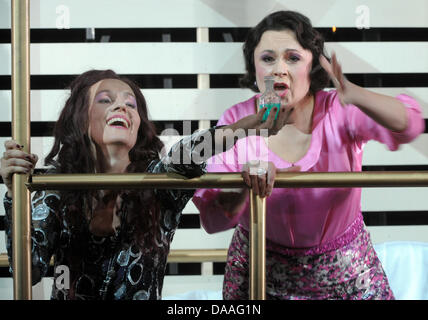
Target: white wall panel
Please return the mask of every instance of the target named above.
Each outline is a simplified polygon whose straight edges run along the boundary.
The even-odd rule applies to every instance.
[[[203,289],[205,295],[215,296],[214,295],[215,292],[218,299],[222,299],[221,294],[223,283],[223,275],[206,275],[198,276],[190,275],[182,276],[172,275],[170,276],[165,276],[164,280],[164,284],[162,294],[164,300],[168,300],[172,298],[177,298],[181,294],[183,294],[198,290],[200,295]]]
[[[333,42],[325,44],[328,53],[335,51],[338,59],[341,64],[344,73],[413,73],[427,72],[428,68],[428,42]]]
[[[51,295],[53,280],[52,278],[43,278],[41,282],[32,287],[32,300],[49,300]],[[0,279],[0,300],[13,300],[13,281],[12,277],[5,277]]]
[[[8,277],[3,277],[5,278],[0,278],[0,300],[13,300],[13,279]]]
[[[367,6],[363,9],[369,12],[369,27],[428,27],[428,3],[423,0],[393,1],[385,0],[368,1],[356,0],[326,0],[322,1],[304,0],[185,0],[178,1],[172,0],[159,1],[155,0],[93,0],[89,1],[81,0],[31,0],[31,28],[55,28],[65,13],[63,5],[69,14],[69,27],[74,28],[81,28],[94,27],[98,28],[153,27],[251,27],[258,23],[265,15],[278,10],[295,10],[307,15],[315,26],[324,27],[330,27],[334,25],[341,27],[357,27],[357,18],[362,16],[362,12],[356,9],[361,5]],[[0,28],[10,28],[10,0],[0,0]]]
[[[4,184],[0,184],[0,202],[1,200],[0,207],[0,216],[2,216],[6,213],[5,212],[3,204],[3,198],[5,194],[7,189],[5,185]],[[1,239],[1,234],[0,237],[0,242],[2,238]],[[1,250],[0,252],[2,252]]]
[[[171,244],[171,249],[219,249],[228,247],[233,234],[234,230],[232,229],[218,233],[213,234],[209,234],[202,228],[200,229],[179,229],[175,232],[174,238]]]
[[[428,192],[428,187],[408,187],[404,188],[362,188],[362,197],[361,201],[362,207],[362,211],[428,211],[428,205],[426,199]]]
[[[238,43],[131,43],[73,43],[51,44],[31,44],[31,74],[79,74],[91,69],[112,69],[118,73],[129,74],[187,74],[210,73],[240,73],[245,69],[241,51],[242,44]],[[0,44],[0,61],[6,61],[0,65],[0,74],[10,74],[11,70],[10,61],[11,61],[10,44]]]
[[[0,254],[8,252],[7,251],[6,246],[5,235],[5,231],[1,230],[3,231],[0,231]],[[3,199],[3,194],[1,195],[2,199]],[[2,206],[3,208],[3,205]]]
[[[59,43],[31,44],[31,74],[49,75],[64,74],[79,74],[90,69],[105,69],[110,68],[119,73],[130,74],[240,74],[245,72],[241,43]],[[326,44],[328,52],[335,51],[345,73],[397,73],[428,72],[428,42],[343,42]],[[11,59],[10,44],[0,44],[0,61],[5,61],[0,66],[0,75],[9,75],[11,71]]]
[[[183,210],[182,214],[198,214],[199,212],[198,210],[192,201],[189,201]]]
[[[363,161],[363,165],[424,165],[428,164],[428,134],[423,134],[410,143],[401,145],[398,150],[391,152],[387,147],[387,146],[376,141],[370,141],[364,146]]]
[[[372,241],[374,244],[392,241],[409,241],[424,242],[428,242],[428,228],[427,224],[422,226],[377,226],[367,227],[371,235]]]

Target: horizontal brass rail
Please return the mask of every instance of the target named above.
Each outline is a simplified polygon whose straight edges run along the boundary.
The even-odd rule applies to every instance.
[[[167,261],[170,263],[174,263],[178,262],[182,263],[187,262],[226,262],[227,258],[227,249],[197,249],[199,250],[191,249],[187,250],[183,249],[179,250],[177,249],[175,250],[171,250]]]
[[[191,249],[187,250],[181,249],[171,250],[168,256],[167,263],[178,263],[201,262],[225,262],[227,258],[227,249]],[[7,254],[0,254],[0,267],[7,267],[9,266]],[[51,265],[53,265],[53,258],[51,261]]]
[[[126,174],[59,174],[30,176],[27,186],[31,191],[44,190],[89,189],[98,189],[103,188],[114,189],[157,188],[161,189],[170,188],[190,189],[205,188],[237,188],[245,186],[240,173],[208,173],[200,177],[190,179],[170,174],[134,173]],[[428,186],[428,171],[396,171],[392,172],[378,171],[368,172],[284,172],[277,175],[274,186],[278,188],[292,187],[296,188],[355,187],[419,187]]]

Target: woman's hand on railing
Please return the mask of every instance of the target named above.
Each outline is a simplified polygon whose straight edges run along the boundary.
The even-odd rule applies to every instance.
[[[29,174],[33,171],[38,160],[38,156],[34,154],[30,154],[23,151],[22,152],[23,146],[19,145],[15,140],[7,140],[4,144],[6,150],[2,156],[1,161],[0,173],[8,191],[8,196],[12,198],[12,177],[14,173],[18,173]]]
[[[267,162],[259,160],[251,160],[244,165],[242,169],[242,176],[244,180],[248,187],[252,189],[255,194],[260,196],[261,198],[266,197],[271,195],[273,188],[275,180],[276,174],[280,172],[296,172],[300,171],[300,166],[293,166],[288,168],[282,169],[276,168],[275,164],[271,162]]]

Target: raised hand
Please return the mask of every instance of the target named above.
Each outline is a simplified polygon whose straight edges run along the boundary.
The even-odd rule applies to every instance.
[[[342,71],[342,68],[338,61],[334,52],[332,53],[331,64],[324,55],[320,55],[319,61],[321,66],[326,70],[330,77],[337,91],[340,102],[343,106],[352,103],[351,99],[352,83],[346,79]]]

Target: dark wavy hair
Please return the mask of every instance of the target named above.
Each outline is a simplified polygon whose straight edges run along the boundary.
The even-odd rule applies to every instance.
[[[302,47],[311,51],[313,57],[310,78],[311,84],[309,90],[312,94],[326,87],[329,83],[329,77],[327,72],[323,69],[319,63],[319,58],[321,54],[325,55],[324,50],[324,38],[318,31],[314,29],[309,18],[297,12],[291,11],[278,11],[267,16],[253,28],[248,33],[243,46],[243,51],[246,69],[246,73],[239,81],[241,87],[248,88],[256,92],[259,92],[256,82],[254,59],[254,52],[264,32],[272,30],[275,31],[290,30],[294,32],[297,40]]]
[[[90,89],[93,84],[105,79],[115,79],[123,81],[131,88],[136,98],[138,112],[141,119],[140,127],[138,129],[136,144],[129,152],[130,163],[127,168],[126,172],[145,172],[150,162],[159,158],[159,153],[164,145],[157,136],[155,127],[149,119],[145,99],[138,85],[126,78],[120,76],[111,70],[90,70],[76,77],[70,85],[71,93],[65,104],[55,125],[54,132],[55,141],[51,150],[45,159],[45,165],[53,167],[53,171],[57,173],[96,173],[96,162],[93,152],[91,139],[88,134],[89,121],[88,112],[90,101]],[[133,232],[137,241],[141,244],[146,239],[154,239],[156,235],[155,229],[158,224],[159,209],[153,195],[147,198],[147,192],[128,191],[122,193],[128,202],[132,202],[133,206],[128,206],[127,223],[135,228]],[[70,225],[72,229],[82,231],[82,227],[90,222],[92,216],[94,199],[100,202],[99,192],[86,190],[61,191],[61,199],[60,208],[65,208],[65,218]]]

